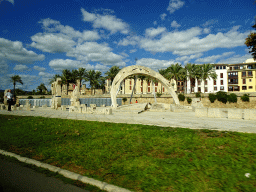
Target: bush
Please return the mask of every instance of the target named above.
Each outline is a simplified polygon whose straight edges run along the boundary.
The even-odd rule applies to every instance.
[[[215,94],[211,93],[209,95],[209,99],[211,103],[215,103],[214,102],[217,98]]]
[[[157,91],[156,95],[158,98],[161,97],[162,94],[158,92]]]
[[[187,97],[187,101],[189,105],[192,101],[193,100],[189,97]]]
[[[185,97],[184,94],[179,94],[178,97],[179,101],[185,101]]]
[[[127,98],[125,97],[121,99],[123,100],[122,101],[125,103],[127,100]]]
[[[222,91],[220,91],[216,93],[217,100],[225,104],[227,103],[228,97],[227,93]]]
[[[33,97],[32,96],[28,96],[27,100],[28,99],[33,99]]]
[[[195,98],[200,98],[201,96],[201,92],[197,92],[195,96],[197,97]]]
[[[249,102],[249,94],[244,94],[241,98],[242,101],[245,102]]]
[[[40,98],[44,99],[45,97],[46,96],[41,96]]]
[[[237,95],[233,93],[231,93],[228,97],[229,104],[230,103],[237,103]]]

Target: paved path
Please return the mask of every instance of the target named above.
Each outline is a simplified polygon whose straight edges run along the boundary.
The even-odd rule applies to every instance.
[[[41,173],[38,173],[31,169],[26,167],[24,167],[16,163],[10,162],[6,160],[0,158],[0,190],[4,192],[90,192],[82,189],[72,185],[63,183],[64,182],[60,180],[52,177],[48,177]]]
[[[137,124],[154,125],[168,127],[176,127],[198,129],[211,129],[225,131],[234,131],[241,132],[256,133],[256,121],[252,120],[235,119],[219,118],[195,117],[195,112],[182,112],[180,113],[167,111],[165,112],[154,112],[146,111],[142,113],[138,114],[121,112],[121,111],[114,110],[112,115],[91,114],[77,113],[70,113],[67,111],[55,110],[48,108],[37,108],[30,111],[21,110],[9,112],[5,110],[0,110],[0,114],[5,114],[25,116],[39,116],[53,118],[71,119],[82,120],[96,121],[107,122],[120,123]]]

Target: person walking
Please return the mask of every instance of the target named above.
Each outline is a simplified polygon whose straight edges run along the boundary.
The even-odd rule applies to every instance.
[[[10,88],[7,93],[6,92],[5,96],[7,99],[8,107],[8,111],[11,111],[11,106],[13,102],[13,93],[12,95]]]

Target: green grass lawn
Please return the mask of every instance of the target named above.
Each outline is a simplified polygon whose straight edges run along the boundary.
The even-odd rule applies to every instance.
[[[247,133],[224,132],[205,130],[195,130],[180,128],[166,128],[154,126],[127,124],[119,124],[99,122],[57,119],[52,119],[40,117],[10,116],[0,115],[0,148],[12,152],[66,169],[93,178],[135,191],[196,191],[200,192],[205,191],[256,191],[256,135]],[[245,176],[246,172],[252,174],[249,178]]]

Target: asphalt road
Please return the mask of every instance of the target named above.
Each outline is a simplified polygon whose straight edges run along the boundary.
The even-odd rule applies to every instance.
[[[90,192],[82,189],[72,185],[63,183],[64,182],[60,180],[52,177],[48,177],[41,173],[38,173],[30,168],[24,167],[16,163],[10,162],[6,160],[2,159],[0,159],[0,191],[5,192]]]

